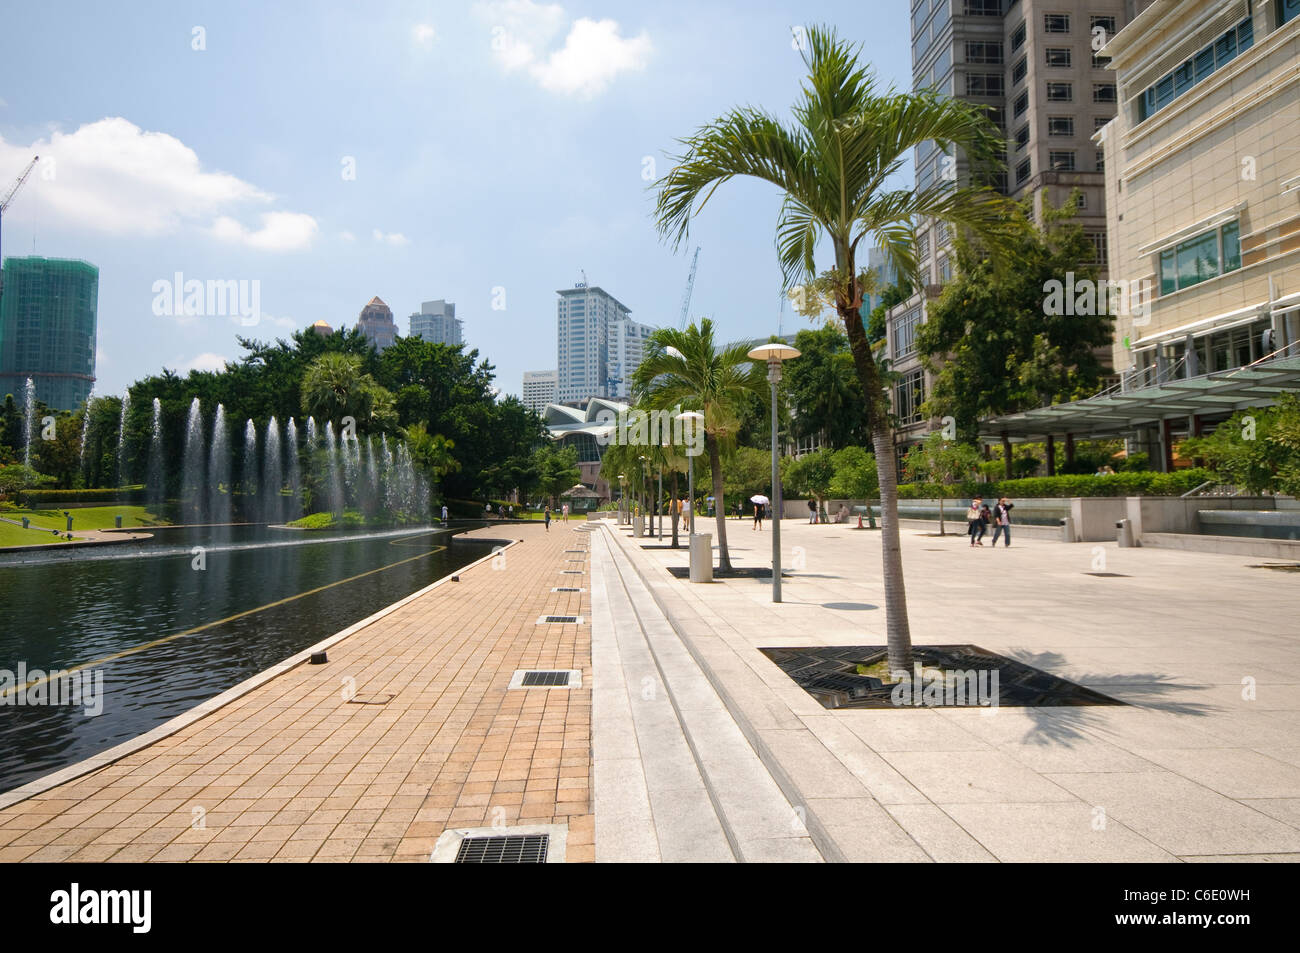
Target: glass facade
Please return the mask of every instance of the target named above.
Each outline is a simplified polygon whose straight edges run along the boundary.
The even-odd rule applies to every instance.
[[[1160,252],[1159,261],[1161,294],[1167,294],[1190,287],[1241,267],[1241,255],[1239,235],[1240,224],[1235,221],[1179,243]]]
[[[1138,99],[1138,122],[1145,120],[1159,111],[1253,46],[1253,21],[1247,18],[1195,54],[1145,90]]]
[[[33,378],[37,399],[58,410],[75,410],[89,395],[95,379],[98,268],[84,261],[30,257],[4,260],[3,296],[0,300],[0,394],[21,395],[27,377]]]

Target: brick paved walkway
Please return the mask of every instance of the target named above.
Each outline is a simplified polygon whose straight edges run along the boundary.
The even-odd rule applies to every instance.
[[[589,541],[574,521],[551,526],[504,525],[475,532],[475,537],[523,539],[500,554],[463,571],[459,583],[446,582],[330,647],[327,665],[299,665],[191,725],[120,760],[0,811],[0,861],[425,861],[445,828],[524,824],[568,824],[567,860],[594,860],[594,827],[590,796],[591,641],[589,624],[536,625],[541,614],[591,615],[589,592],[553,593],[555,585],[589,588],[586,575],[560,575],[562,569],[583,569]],[[581,690],[507,690],[513,671],[524,667],[583,670]]]

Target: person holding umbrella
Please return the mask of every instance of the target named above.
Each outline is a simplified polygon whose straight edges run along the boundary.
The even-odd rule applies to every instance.
[[[756,494],[749,499],[754,505],[754,524],[752,529],[762,531],[762,523],[765,506],[768,504],[768,498],[760,494]]]

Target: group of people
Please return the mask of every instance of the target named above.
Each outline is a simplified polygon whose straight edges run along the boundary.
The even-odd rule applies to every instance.
[[[995,548],[1000,537],[1005,539],[1004,546],[1009,547],[1010,541],[1011,511],[1015,506],[1004,497],[1000,498],[992,509],[979,497],[975,497],[966,513],[971,547],[983,546],[983,539],[991,522],[994,527],[994,534],[992,544]]]

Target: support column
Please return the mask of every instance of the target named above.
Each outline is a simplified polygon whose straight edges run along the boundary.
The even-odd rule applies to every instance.
[[[1173,471],[1172,427],[1170,419],[1166,418],[1161,421],[1159,426],[1161,459],[1161,472],[1168,473]]]
[[[1075,460],[1075,443],[1073,433],[1067,433],[1065,436],[1065,449],[1067,466],[1072,470]]]
[[[1056,455],[1054,435],[1048,434],[1046,440],[1046,456],[1047,476],[1056,476],[1056,466],[1055,461]]]
[[[1005,479],[1009,480],[1013,478],[1012,459],[1012,446],[1008,435],[1004,432],[1002,435],[1002,445],[1004,456],[1004,467]]]

